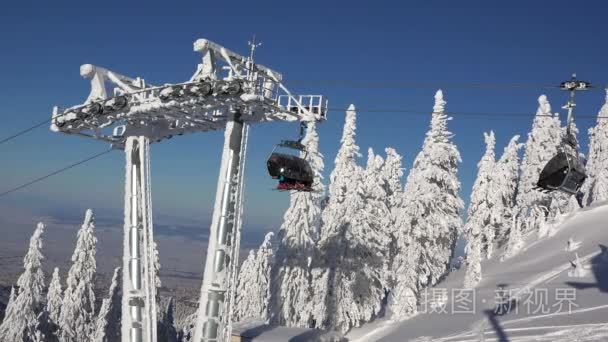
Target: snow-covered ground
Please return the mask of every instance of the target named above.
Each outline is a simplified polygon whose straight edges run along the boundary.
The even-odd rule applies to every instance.
[[[475,304],[469,303],[466,296],[472,293],[461,292],[465,269],[454,272],[434,288],[427,291],[428,305],[417,315],[401,322],[392,322],[387,319],[381,319],[353,330],[346,336],[352,341],[440,341],[444,342],[467,341],[608,341],[608,253],[602,253],[603,245],[608,245],[608,205],[604,204],[577,211],[565,217],[562,224],[556,227],[555,235],[537,240],[535,234],[528,236],[526,245],[517,255],[502,262],[497,257],[482,263],[483,279],[474,292]],[[575,252],[584,266],[580,277],[576,277],[571,262],[576,260]],[[565,250],[570,237],[574,240],[572,251]],[[447,295],[447,301],[437,300]]]

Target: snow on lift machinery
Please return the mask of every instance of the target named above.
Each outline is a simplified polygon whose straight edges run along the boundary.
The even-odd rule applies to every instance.
[[[280,191],[287,191],[291,190],[308,192],[312,190],[314,175],[313,171],[310,165],[306,160],[307,152],[305,146],[301,143],[307,127],[305,122],[300,122],[300,135],[298,141],[288,140],[283,140],[274,147],[267,161],[267,166],[269,174],[273,179],[278,179],[279,183],[276,189]],[[301,156],[287,152],[283,153],[277,152],[277,149],[282,149],[296,151]]]
[[[568,110],[567,129],[557,153],[546,165],[541,172],[537,184],[537,189],[546,193],[557,190],[570,195],[577,195],[586,178],[585,166],[583,160],[581,160],[578,148],[578,143],[571,129],[573,121],[573,110],[575,106],[574,97],[576,91],[588,90],[592,86],[589,82],[577,80],[574,73],[571,80],[560,83],[560,88],[570,92],[570,97],[568,102],[563,108]]]

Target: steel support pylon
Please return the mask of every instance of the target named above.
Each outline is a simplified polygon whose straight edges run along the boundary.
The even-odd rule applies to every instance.
[[[239,120],[238,113],[235,118],[227,123],[221,165],[211,226],[199,306],[194,337],[194,341],[215,342],[228,341],[231,329],[231,307],[234,301],[236,274],[240,244],[240,236],[242,209],[243,180],[248,129],[248,125]]]
[[[122,297],[122,342],[156,342],[157,338],[156,311],[156,289],[155,280],[152,213],[150,183],[150,143],[149,138],[142,136],[131,136],[126,139],[125,148],[126,162],[125,195],[124,239]]]

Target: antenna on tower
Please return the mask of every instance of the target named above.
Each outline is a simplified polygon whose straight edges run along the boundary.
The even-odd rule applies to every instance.
[[[262,45],[262,42],[257,43],[256,40],[256,36],[254,33],[251,41],[248,41],[248,45],[250,46],[250,54],[249,58],[251,62],[252,64],[253,62],[253,58],[256,48],[257,48]]]

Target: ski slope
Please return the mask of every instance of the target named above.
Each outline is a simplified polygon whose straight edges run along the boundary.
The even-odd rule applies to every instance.
[[[382,318],[351,331],[347,336],[350,341],[435,341],[440,342],[497,341],[608,341],[608,252],[604,253],[600,245],[608,245],[608,205],[604,204],[579,210],[561,218],[563,223],[555,226],[554,236],[537,239],[536,233],[528,235],[523,249],[512,258],[500,262],[497,252],[493,258],[482,263],[483,278],[475,291],[475,304],[467,303],[467,313],[453,311],[462,311],[463,300],[454,298],[463,284],[464,268],[451,274],[433,290],[428,290],[427,310],[401,322],[393,322],[387,318]],[[584,266],[579,274],[573,273],[571,261],[576,259],[575,252]],[[571,237],[574,241],[570,252],[566,250],[567,242]],[[447,300],[434,300],[435,294],[441,298],[443,292],[447,292]],[[435,302],[435,313],[431,308]]]

